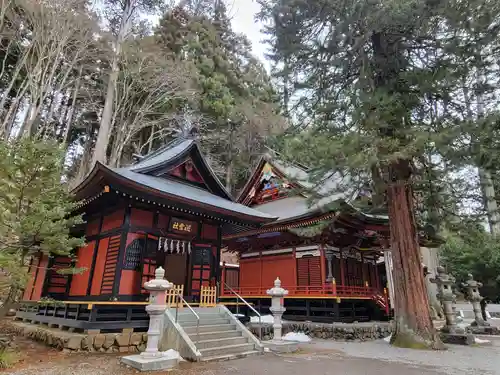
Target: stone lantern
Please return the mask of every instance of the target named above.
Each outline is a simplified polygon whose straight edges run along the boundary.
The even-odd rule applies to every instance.
[[[471,326],[484,327],[488,327],[491,325],[487,322],[482,318],[480,303],[483,298],[479,293],[479,289],[483,284],[473,279],[473,275],[468,273],[468,278],[466,282],[461,285],[466,288],[467,292],[467,298],[472,304],[475,320],[475,321],[471,323]]]
[[[430,282],[436,284],[438,289],[437,298],[442,303],[446,321],[446,325],[442,328],[442,332],[454,334],[463,334],[464,330],[457,326],[455,314],[453,310],[453,302],[455,298],[452,287],[455,282],[455,278],[452,276],[447,274],[442,266],[438,266],[435,278],[430,279]]]
[[[267,294],[271,296],[272,300],[270,310],[272,312],[274,319],[273,327],[274,333],[274,340],[282,340],[282,321],[281,319],[283,314],[286,310],[284,307],[284,296],[288,294],[288,291],[281,287],[281,282],[279,278],[277,278],[274,283],[274,287],[268,290],[267,289]]]
[[[286,341],[282,339],[282,315],[286,310],[284,307],[284,298],[288,293],[288,291],[281,287],[281,282],[279,278],[277,278],[274,283],[274,287],[266,291],[268,295],[270,295],[272,300],[270,310],[273,315],[274,320],[273,325],[273,339],[269,341],[263,342],[264,346],[273,352],[282,353],[288,353],[298,351],[298,344],[295,342]]]
[[[161,353],[158,349],[163,323],[163,315],[166,309],[166,292],[173,287],[173,284],[164,279],[165,271],[162,267],[158,267],[155,271],[155,278],[145,283],[144,288],[150,292],[149,304],[145,308],[150,318],[149,327],[147,334],[148,337],[146,350],[138,355],[127,356],[122,358],[122,362],[142,371],[161,370],[169,369],[177,365],[180,359],[178,353],[174,354],[169,351]]]

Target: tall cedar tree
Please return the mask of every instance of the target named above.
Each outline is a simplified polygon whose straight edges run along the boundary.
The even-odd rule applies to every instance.
[[[284,151],[304,163],[315,166],[318,184],[335,169],[350,175],[353,181],[359,177],[370,175],[376,192],[385,195],[390,221],[390,246],[394,263],[395,305],[395,332],[390,342],[395,346],[443,348],[442,343],[433,326],[429,311],[429,303],[421,268],[415,210],[414,188],[417,181],[421,184],[415,173],[429,149],[443,148],[452,141],[453,129],[443,129],[428,121],[428,116],[421,117],[428,109],[425,99],[431,98],[442,108],[452,101],[464,71],[454,56],[457,37],[468,31],[470,15],[490,7],[478,0],[470,2],[458,1],[376,0],[372,1],[320,0],[260,0],[262,8],[260,17],[265,23],[276,68],[286,69],[287,76],[294,77],[292,97],[295,121],[307,125],[307,131],[284,138]]]
[[[277,99],[264,68],[251,54],[249,41],[243,36],[233,31],[223,2],[199,1],[184,5],[176,6],[164,15],[156,32],[157,41],[173,59],[194,66],[193,76],[199,95],[187,105],[190,109],[204,116],[206,126],[201,131],[201,141],[212,156],[219,159],[228,190],[233,190],[246,179],[250,164],[254,161],[261,152],[266,136],[285,127],[283,120],[278,114]]]

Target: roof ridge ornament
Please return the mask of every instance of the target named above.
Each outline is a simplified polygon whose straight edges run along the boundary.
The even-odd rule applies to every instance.
[[[193,122],[194,116],[192,111],[184,107],[182,117],[181,131],[178,137],[185,140],[195,140],[195,141],[199,139],[200,132],[198,126]]]

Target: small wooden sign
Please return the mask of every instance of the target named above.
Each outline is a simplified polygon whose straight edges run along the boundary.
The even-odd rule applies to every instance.
[[[169,229],[170,231],[179,233],[188,234],[195,233],[196,229],[196,223],[189,221],[179,219],[175,218],[170,219]]]

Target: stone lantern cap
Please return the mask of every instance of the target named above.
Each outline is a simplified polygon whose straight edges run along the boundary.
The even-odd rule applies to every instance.
[[[281,287],[281,281],[279,278],[275,278],[277,279],[274,282],[274,287],[268,290],[267,289],[267,294],[273,297],[280,297],[288,294],[288,291]]]
[[[148,290],[157,291],[161,291],[166,290],[172,288],[173,284],[164,279],[165,274],[165,270],[160,266],[155,271],[155,279],[153,279],[149,281],[144,284],[144,288]]]
[[[482,287],[482,283],[478,282],[479,281],[474,280],[473,275],[469,273],[467,276],[467,278],[466,282],[462,284],[464,287],[471,288],[478,288]]]

